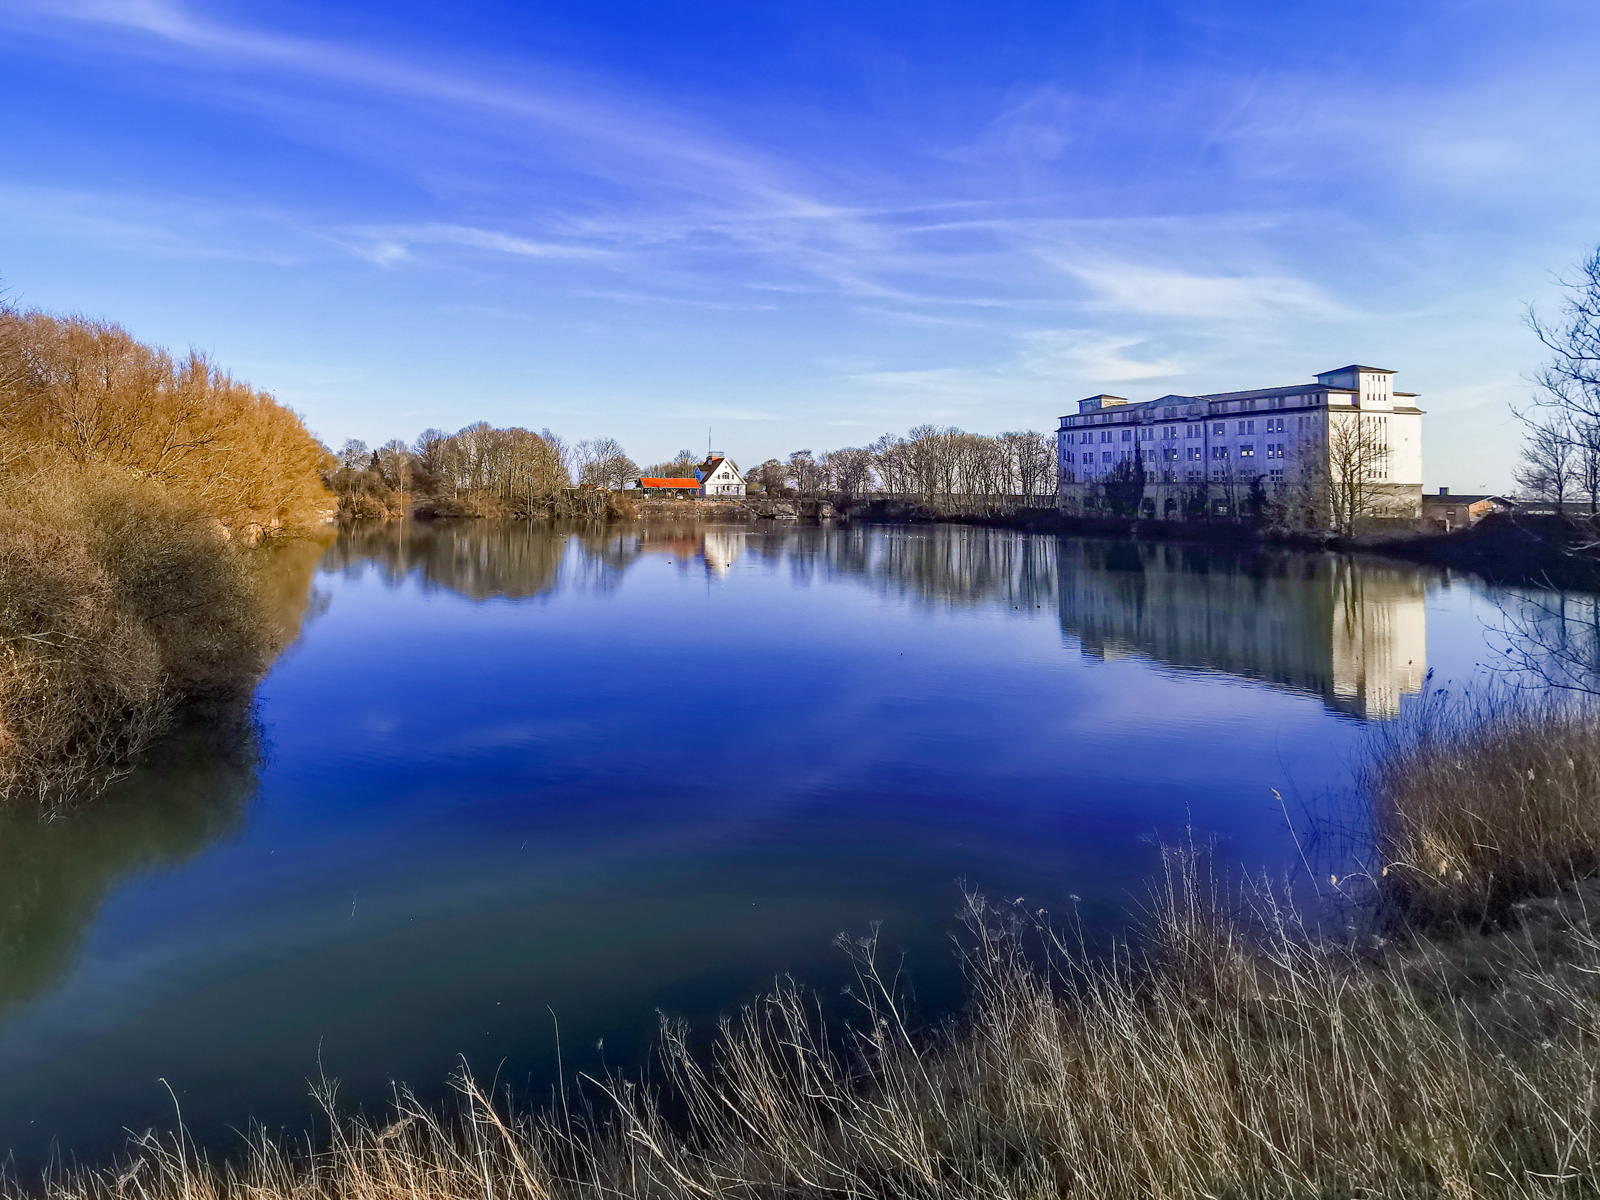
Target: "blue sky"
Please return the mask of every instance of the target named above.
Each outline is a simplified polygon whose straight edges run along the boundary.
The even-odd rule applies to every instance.
[[[1600,4],[1581,2],[1336,3],[674,2],[268,4],[203,0],[0,0],[0,278],[23,303],[110,317],[174,350],[196,345],[299,409],[324,440],[381,439],[482,419],[619,439],[642,462],[712,439],[740,460],[861,443],[927,420],[982,431],[1050,427],[1077,397],[1105,390],[1136,397],[1295,382],[1353,359],[1399,369],[1399,387],[1423,393],[1428,486],[1506,487],[1519,438],[1506,413],[1540,356],[1520,321],[1523,305],[1553,300],[1552,277],[1600,240]]]

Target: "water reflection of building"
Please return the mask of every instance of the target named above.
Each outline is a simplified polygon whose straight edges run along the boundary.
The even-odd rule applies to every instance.
[[[713,526],[705,528],[702,551],[708,574],[720,577],[725,576],[742,551],[746,534],[742,526]]]
[[[1063,542],[1058,551],[1058,603],[1062,629],[1078,639],[1085,653],[1107,659],[1137,653],[1177,667],[1222,671],[1317,695],[1333,709],[1380,719],[1398,714],[1401,696],[1419,691],[1426,671],[1425,576],[1414,568],[1322,555],[1263,552],[1232,554],[1192,548],[1104,542]]]

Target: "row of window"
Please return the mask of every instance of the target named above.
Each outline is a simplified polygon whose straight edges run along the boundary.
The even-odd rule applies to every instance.
[[[1118,440],[1125,442],[1156,440],[1157,434],[1155,427],[1123,428],[1120,439],[1113,439],[1114,431],[1110,429],[1097,431],[1087,430],[1078,432],[1076,440],[1077,444],[1108,443]],[[1263,419],[1261,433],[1286,433],[1286,417]],[[1249,436],[1257,433],[1257,420],[1247,419],[1234,422],[1236,436]],[[1186,440],[1204,439],[1205,434],[1204,424],[1190,424],[1183,427],[1181,437]],[[1160,429],[1160,440],[1176,440],[1180,438],[1179,427],[1165,426]],[[1226,420],[1212,424],[1211,433],[1213,437],[1226,437],[1228,432]],[[1297,429],[1304,430],[1306,417],[1297,417]],[[1066,432],[1065,444],[1074,444],[1072,432]]]
[[[1063,455],[1063,463],[1088,465],[1095,462],[1095,451],[1078,452],[1066,451]],[[1280,460],[1286,458],[1287,443],[1264,443],[1264,458]],[[1143,461],[1153,464],[1157,461],[1156,449],[1126,452],[1119,457],[1126,459],[1136,456]],[[1233,455],[1229,447],[1225,445],[1211,446],[1211,460],[1219,462],[1228,461]],[[1255,443],[1245,443],[1236,447],[1238,459],[1246,459],[1256,457]],[[1202,447],[1186,447],[1184,459],[1191,462],[1203,461],[1203,451]],[[1179,461],[1178,450],[1173,446],[1161,450],[1160,461],[1171,462]],[[1114,462],[1114,453],[1107,450],[1100,453],[1100,460],[1107,464]]]
[[[1184,477],[1183,482],[1192,483],[1206,483],[1206,474],[1204,470],[1189,470],[1182,473]],[[1212,472],[1211,482],[1241,484],[1244,480],[1230,479],[1227,470],[1219,469]],[[1278,485],[1285,484],[1285,470],[1281,468],[1271,468],[1266,477],[1269,482]],[[1162,470],[1160,482],[1167,483],[1178,483],[1180,472],[1172,469]],[[1064,482],[1074,482],[1069,478]]]
[[[1259,402],[1267,409],[1279,409],[1287,407],[1305,405],[1313,407],[1321,406],[1323,399],[1321,394],[1299,396],[1267,398]],[[1115,423],[1129,418],[1124,414],[1109,412],[1067,419],[1075,423],[1094,424]],[[1258,399],[1224,402],[1220,411],[1231,412],[1257,411]],[[1172,420],[1178,418],[1178,410],[1173,407],[1163,409],[1163,419]],[[1276,431],[1268,428],[1267,432],[1282,431],[1281,419],[1275,418],[1279,423]],[[1197,434],[1189,434],[1185,436],[1200,436]]]

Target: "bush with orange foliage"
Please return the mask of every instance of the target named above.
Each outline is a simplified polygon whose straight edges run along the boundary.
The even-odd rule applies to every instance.
[[[0,309],[0,799],[29,799],[57,806],[95,793],[116,776],[189,704],[246,701],[282,641],[259,594],[257,541],[324,525],[334,505],[319,478],[328,455],[291,410],[232,378],[195,353],[179,363],[108,323]]]
[[[76,317],[63,318],[41,313],[0,312],[0,464],[10,475],[106,467],[136,479],[148,479],[200,506],[231,534],[252,540],[261,535],[306,529],[326,521],[333,507],[320,475],[330,456],[291,409],[232,377],[195,351],[181,361],[139,342],[118,325]]]

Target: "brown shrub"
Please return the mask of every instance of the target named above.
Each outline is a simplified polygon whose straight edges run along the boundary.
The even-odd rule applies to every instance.
[[[53,805],[94,793],[119,774],[185,704],[245,702],[275,650],[274,627],[255,591],[249,542],[324,525],[334,506],[320,478],[329,457],[293,412],[192,353],[180,363],[109,323],[0,308],[0,799],[28,797]]]
[[[0,470],[56,473],[69,468],[109,467],[135,478],[152,480],[189,499],[235,535],[248,538],[310,528],[325,522],[334,507],[320,477],[329,456],[292,411],[227,374],[197,352],[178,362],[164,352],[141,344],[120,327],[106,322],[0,309]]]
[[[1381,870],[1380,891],[1387,906],[1415,923],[1502,920],[1510,904],[1526,896],[1550,892],[1600,869],[1600,708],[1562,698],[1498,693],[1457,701],[1436,690],[1404,721],[1380,726],[1362,783],[1372,802]]]
[[[276,650],[269,622],[252,586],[250,553],[229,538],[220,523],[155,483],[118,476],[102,469],[0,488],[0,799],[30,799],[53,805],[94,794],[122,772],[184,704],[244,702]]]

